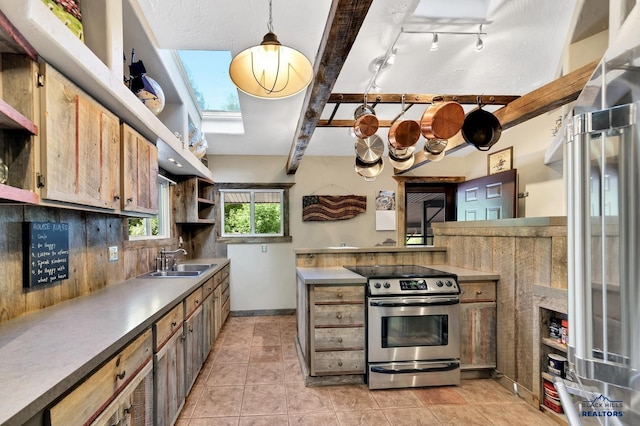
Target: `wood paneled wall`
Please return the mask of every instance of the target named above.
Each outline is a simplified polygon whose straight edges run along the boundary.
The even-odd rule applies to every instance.
[[[445,264],[495,273],[501,275],[497,287],[497,370],[528,389],[533,390],[534,347],[540,344],[534,332],[539,327],[534,322],[534,285],[560,289],[567,289],[567,246],[566,217],[551,218],[530,218],[475,222],[450,222],[434,224],[435,246],[447,248]]]
[[[319,253],[301,254],[296,254],[296,266],[303,267],[326,267],[352,265],[366,266],[379,265],[421,265],[426,266],[430,265],[445,264],[445,250],[417,251],[403,251],[403,247],[399,247],[395,252],[368,252],[359,250],[358,252]]]
[[[36,206],[8,205],[0,205],[0,279],[0,322],[5,322],[22,314],[47,307],[100,289],[150,271],[155,265],[155,260],[161,247],[175,248],[177,244],[176,238],[131,242],[125,241],[127,219],[114,215]],[[69,223],[69,279],[32,289],[23,287],[23,222],[44,221]],[[118,261],[108,262],[108,246],[117,246],[119,254]]]

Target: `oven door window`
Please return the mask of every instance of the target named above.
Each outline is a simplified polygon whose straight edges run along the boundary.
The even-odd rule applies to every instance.
[[[441,315],[403,316],[396,316],[382,317],[382,337],[382,348],[389,348],[427,346],[448,346],[448,315],[443,314]]]

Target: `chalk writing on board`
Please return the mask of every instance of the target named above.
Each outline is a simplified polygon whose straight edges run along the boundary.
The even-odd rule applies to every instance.
[[[25,268],[25,285],[32,287],[69,279],[69,223],[39,222],[27,222],[25,226],[26,244],[25,257],[29,263]]]

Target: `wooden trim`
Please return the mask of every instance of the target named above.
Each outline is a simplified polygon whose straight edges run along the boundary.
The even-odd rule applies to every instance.
[[[334,0],[331,5],[323,35],[314,63],[314,80],[312,84],[307,90],[299,118],[296,132],[289,153],[285,170],[287,174],[295,174],[301,162],[308,145],[341,70],[362,25],[373,0]]]

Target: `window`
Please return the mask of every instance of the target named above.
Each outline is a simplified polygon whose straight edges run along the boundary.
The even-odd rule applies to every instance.
[[[218,228],[217,234],[228,243],[284,242],[290,242],[288,219],[288,192],[292,184],[246,184],[216,183],[216,204],[220,207],[216,224]]]
[[[129,240],[145,239],[170,238],[171,222],[170,188],[170,181],[160,175],[158,177],[158,216],[147,218],[131,218],[128,220]]]
[[[246,190],[221,190],[221,196],[222,208],[224,212],[222,232],[222,236],[283,236],[283,190],[270,190],[248,189]]]

